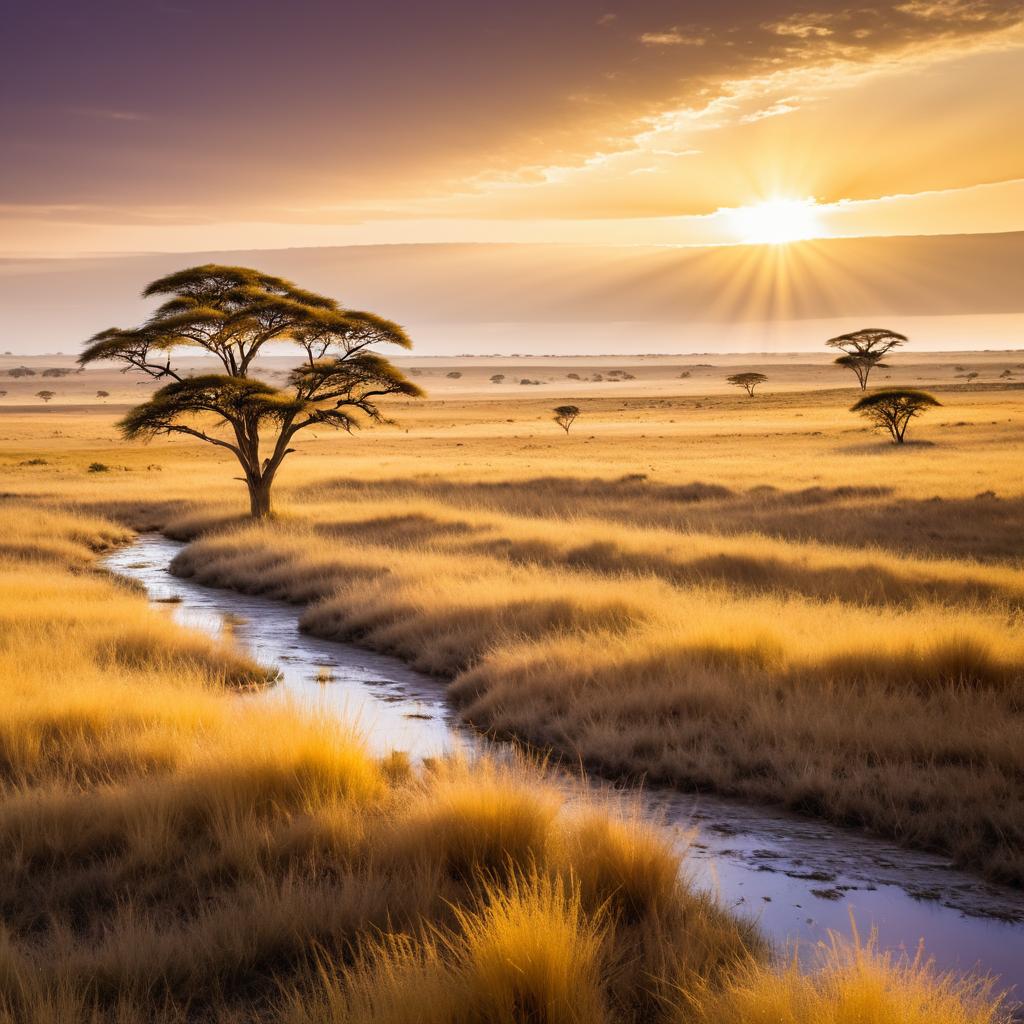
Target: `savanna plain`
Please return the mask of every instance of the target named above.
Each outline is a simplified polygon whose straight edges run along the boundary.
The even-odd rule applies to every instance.
[[[608,778],[669,784],[773,804],[943,854],[962,869],[1004,884],[1024,886],[1024,663],[1021,453],[1024,353],[926,353],[918,341],[892,358],[877,383],[925,388],[942,403],[911,423],[906,445],[894,445],[848,409],[861,393],[827,355],[402,360],[427,397],[388,403],[394,423],[347,434],[306,432],[276,482],[274,518],[253,525],[231,458],[185,439],[124,443],[114,425],[150,384],[101,368],[46,379],[51,398],[37,398],[43,369],[74,366],[70,357],[4,357],[0,367],[0,676],[4,693],[0,743],[0,1022],[420,1022],[974,1024],[1006,1020],[1010,1008],[985,981],[940,976],[922,959],[886,957],[865,938],[793,957],[688,881],[685,862],[657,826],[597,797],[570,799],[534,758],[560,759]],[[187,631],[98,568],[97,557],[149,529],[189,542],[172,569],[202,583],[295,602],[308,633],[388,652],[441,679],[466,722],[527,750],[519,761],[372,757],[352,725],[234,696],[267,684],[271,671],[216,640]],[[724,382],[745,369],[768,376],[751,397]],[[552,409],[571,401],[581,412],[567,432],[552,421]]]

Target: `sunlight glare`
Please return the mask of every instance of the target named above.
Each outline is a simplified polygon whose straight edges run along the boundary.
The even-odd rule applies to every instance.
[[[728,211],[730,226],[741,242],[751,244],[782,244],[811,238],[821,234],[822,228],[818,218],[818,206],[813,196],[801,199],[785,198],[770,199],[750,206],[736,208]]]

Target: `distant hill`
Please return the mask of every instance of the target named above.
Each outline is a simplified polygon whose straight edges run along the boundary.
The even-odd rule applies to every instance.
[[[974,235],[831,239],[779,247],[747,246],[700,248],[487,244],[391,245],[55,259],[0,260],[0,350],[74,352],[87,335],[112,324],[134,324],[152,305],[136,297],[148,280],[177,267],[211,261],[253,265],[294,279],[306,287],[332,294],[351,306],[372,309],[404,323],[418,340],[421,353],[495,349],[518,337],[530,340],[531,351],[582,350],[588,337],[607,338],[617,323],[620,349],[660,350],[695,324],[708,325],[707,335],[719,340],[731,325],[773,324],[815,320],[879,320],[899,329],[902,317],[953,317],[1024,313],[1024,233]]]

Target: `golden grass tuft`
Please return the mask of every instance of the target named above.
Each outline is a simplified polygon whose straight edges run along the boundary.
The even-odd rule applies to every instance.
[[[525,871],[546,860],[555,822],[564,802],[554,790],[531,790],[522,775],[506,767],[482,764],[471,774],[458,760],[437,764],[419,800],[411,802],[397,822],[392,840],[396,856],[412,860],[421,858],[457,878],[471,883],[475,874],[483,873],[497,877]]]
[[[458,910],[452,931],[415,941],[396,935],[367,949],[361,962],[340,984],[328,978],[321,994],[292,1007],[287,1024],[319,1024],[329,1022],[357,1024],[386,1021],[396,1024],[486,1024],[493,1022],[543,1021],[549,1024],[601,1024],[614,1019],[608,1012],[602,968],[604,964],[605,929],[600,915],[585,914],[578,897],[564,880],[533,875],[514,875],[502,884],[484,888],[477,908]]]
[[[914,958],[879,952],[873,938],[862,942],[855,935],[852,943],[834,938],[831,944],[820,946],[811,963],[802,965],[795,959],[782,970],[771,970],[762,965],[748,964],[728,987],[704,1001],[693,1018],[687,1013],[683,1020],[698,1020],[702,1024],[842,1024],[997,1024],[1008,1019],[1008,1012],[1002,1002],[993,999],[991,984],[936,972],[920,950]]]

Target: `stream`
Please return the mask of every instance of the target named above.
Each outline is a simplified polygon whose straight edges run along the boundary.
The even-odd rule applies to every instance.
[[[852,917],[862,937],[875,930],[880,948],[914,954],[923,939],[926,953],[941,970],[978,971],[999,977],[999,988],[1011,988],[1017,999],[1024,998],[1024,892],[993,885],[951,868],[945,859],[774,809],[710,796],[650,787],[641,794],[646,809],[688,845],[688,869],[697,885],[715,890],[723,903],[756,920],[776,946],[809,945],[828,938],[830,930],[849,936]],[[168,565],[185,545],[150,533],[102,560],[109,572],[141,583],[150,598],[181,624],[213,634],[229,633],[235,644],[263,664],[280,668],[278,685],[239,700],[284,700],[303,708],[330,713],[354,722],[374,753],[405,750],[415,759],[481,748],[482,739],[460,720],[445,698],[444,683],[414,671],[395,658],[300,633],[295,605],[208,587],[170,575]],[[594,778],[594,787],[611,788]]]

